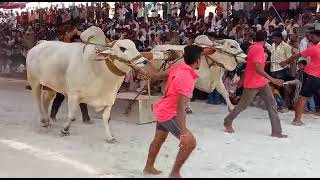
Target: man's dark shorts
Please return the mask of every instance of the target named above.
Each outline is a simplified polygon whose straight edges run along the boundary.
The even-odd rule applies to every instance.
[[[320,78],[310,75],[306,73],[304,73],[303,76],[303,82],[302,87],[300,93],[301,96],[307,97],[311,97],[317,93],[320,88]]]
[[[292,79],[289,74],[287,70],[285,69],[282,70],[274,72],[272,72],[272,77],[275,78],[280,79],[284,81],[290,81]]]
[[[173,135],[179,139],[181,134],[181,130],[177,121],[176,117],[174,117],[168,121],[162,122],[157,122],[156,129],[159,130],[166,132],[169,132],[173,134]]]

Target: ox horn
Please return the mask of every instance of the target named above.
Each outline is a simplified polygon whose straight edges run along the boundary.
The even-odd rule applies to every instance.
[[[216,40],[215,42],[219,43],[220,44],[224,44],[225,42],[225,40]]]

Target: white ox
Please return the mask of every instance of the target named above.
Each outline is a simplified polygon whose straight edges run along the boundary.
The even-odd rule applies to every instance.
[[[134,43],[130,40],[119,40],[108,47],[95,45],[93,43],[102,45],[106,45],[104,32],[99,28],[92,26],[82,33],[80,37],[83,41],[92,43],[90,44],[78,43],[67,43],[55,41],[43,41],[39,43],[28,52],[26,61],[27,67],[27,74],[28,80],[32,88],[33,95],[38,105],[41,116],[41,122],[43,127],[48,127],[49,123],[48,108],[50,100],[55,96],[56,92],[62,93],[68,97],[68,120],[61,131],[62,135],[68,135],[71,122],[75,120],[75,114],[79,103],[84,103],[97,108],[104,109],[103,116],[105,126],[107,142],[111,142],[115,140],[111,132],[109,125],[110,110],[115,101],[117,93],[124,79],[126,73],[132,71],[128,63],[132,63],[139,67],[143,67],[145,59],[137,50]],[[46,87],[51,88],[41,97],[41,87]],[[101,53],[95,52],[99,47]],[[105,59],[108,57],[112,59]]]
[[[215,41],[214,44],[206,35],[199,35],[195,40],[195,44],[204,47],[210,47],[214,46],[218,50],[214,53],[208,57],[202,56],[201,59],[200,69],[196,71],[199,75],[199,77],[196,81],[195,87],[200,90],[205,92],[210,93],[215,89],[223,96],[227,104],[229,111],[233,109],[234,107],[229,98],[229,95],[224,86],[222,79],[225,70],[231,71],[235,70],[238,63],[245,61],[246,55],[242,51],[239,44],[234,40],[228,39]],[[150,51],[154,53],[158,52],[170,50],[178,50],[183,51],[185,46],[181,45],[157,45]],[[159,69],[162,63],[162,61],[153,60],[155,61],[150,61],[152,67]],[[175,63],[181,63],[184,61],[181,59]],[[188,104],[188,108],[191,110],[190,104]]]

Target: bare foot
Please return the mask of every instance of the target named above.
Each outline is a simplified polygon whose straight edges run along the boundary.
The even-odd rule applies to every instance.
[[[287,138],[289,136],[284,134],[283,134],[279,133],[281,134],[271,134],[272,137],[283,138]]]
[[[301,126],[305,124],[301,121],[292,121],[292,123],[290,124],[297,126]]]
[[[156,169],[153,167],[151,168],[144,168],[143,173],[147,175],[158,175],[162,173],[163,172]]]
[[[171,173],[169,176],[169,178],[182,178],[180,174],[181,173]]]
[[[232,125],[225,122],[224,125],[225,128],[224,132],[230,133],[234,133],[235,132],[233,128],[232,129]]]

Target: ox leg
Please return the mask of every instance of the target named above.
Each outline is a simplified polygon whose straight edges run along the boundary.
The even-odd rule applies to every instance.
[[[45,90],[43,96],[42,101],[42,105],[44,116],[43,122],[42,126],[45,127],[49,126],[50,124],[50,120],[48,111],[50,102],[52,100],[56,93],[55,92],[50,90]]]
[[[111,131],[109,124],[109,121],[111,109],[112,106],[107,106],[104,110],[103,114],[103,118],[106,132],[107,138],[107,142],[109,143],[113,143],[115,142],[115,138],[112,136]]]
[[[45,118],[45,117],[42,106],[41,101],[41,86],[39,82],[34,80],[30,78],[28,78],[31,86],[32,87],[32,91],[33,97],[36,101],[40,115],[40,122],[42,127],[43,125],[42,121],[43,123]]]
[[[228,107],[229,112],[230,112],[234,109],[234,105],[231,102],[229,96],[229,94],[225,88],[224,84],[221,82],[219,82],[216,87],[216,90],[222,95],[225,100]]]
[[[61,135],[64,136],[66,136],[70,135],[69,130],[72,122],[75,121],[75,115],[78,109],[79,103],[79,98],[77,96],[71,95],[69,96],[68,97],[68,116],[67,121],[64,126],[64,127],[61,131]]]

